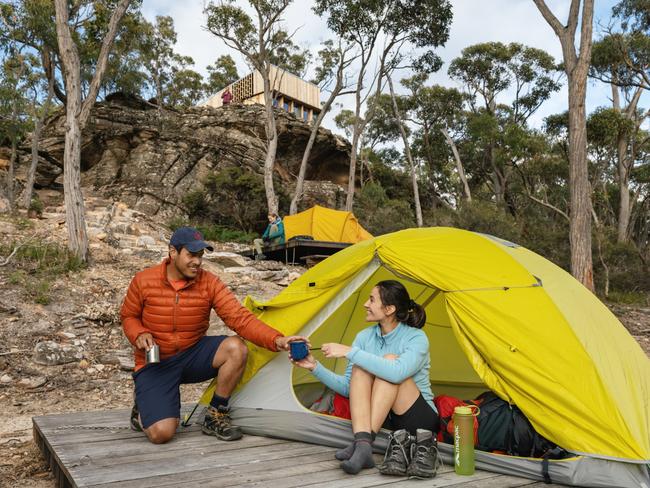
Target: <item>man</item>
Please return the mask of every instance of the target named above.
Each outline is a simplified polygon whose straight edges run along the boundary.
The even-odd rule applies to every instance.
[[[256,259],[264,259],[267,257],[263,254],[262,247],[263,246],[274,244],[283,244],[285,241],[285,237],[284,226],[281,218],[275,213],[269,213],[267,217],[269,222],[263,234],[261,239],[257,238],[253,242],[256,253],[255,256]]]
[[[203,251],[213,249],[196,229],[182,226],[173,233],[169,246],[169,256],[160,264],[137,273],[131,282],[121,310],[122,325],[125,335],[135,347],[135,403],[131,416],[131,425],[134,430],[143,430],[152,443],[168,442],[175,434],[180,418],[180,384],[200,382],[217,377],[217,384],[214,395],[202,426],[203,433],[225,440],[236,440],[242,436],[240,428],[232,425],[229,414],[229,398],[245,370],[248,348],[239,336],[206,336],[211,309],[215,310],[227,326],[239,335],[259,346],[275,351],[288,349],[288,344],[298,337],[287,337],[262,322],[241,305],[220,279],[210,272],[201,269]],[[160,362],[145,365],[145,353],[156,344],[160,347]]]

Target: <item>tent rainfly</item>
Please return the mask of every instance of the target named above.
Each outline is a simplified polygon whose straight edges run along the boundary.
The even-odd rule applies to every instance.
[[[316,205],[300,213],[284,217],[285,236],[288,241],[291,237],[307,235],[318,241],[323,241],[349,243],[356,243],[373,237],[361,226],[352,212],[335,210]]]
[[[266,322],[286,334],[306,334],[314,346],[328,341],[350,344],[356,334],[366,326],[362,304],[377,281],[396,278],[407,287],[412,297],[426,308],[427,322],[424,328],[431,345],[431,382],[434,393],[469,398],[488,389],[521,408],[536,430],[574,455],[567,459],[550,461],[549,473],[553,482],[577,486],[604,487],[650,487],[650,360],[614,315],[590,292],[562,269],[523,247],[490,236],[451,228],[410,229],[366,240],[341,251],[312,268],[266,304],[247,298],[246,305]],[[322,392],[321,386],[306,370],[292,367],[285,354],[275,354],[251,345],[247,372],[232,400],[234,420],[245,432],[343,447],[352,438],[349,421],[313,412],[306,407]],[[477,468],[542,480],[542,460],[477,452]],[[317,357],[324,365],[340,373],[345,370],[346,361]],[[453,446],[439,445],[444,458],[449,461]],[[209,404],[213,389],[211,384],[200,401]],[[385,431],[376,446],[385,447]]]

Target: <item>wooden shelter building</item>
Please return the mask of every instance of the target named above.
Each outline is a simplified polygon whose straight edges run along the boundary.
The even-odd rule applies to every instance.
[[[309,123],[320,113],[320,90],[318,86],[282,69],[272,65],[270,74],[271,87],[274,92],[274,106],[282,109]],[[222,107],[222,94],[229,88],[233,96],[232,103],[255,104],[265,104],[263,79],[259,71],[254,71],[223,89],[202,103],[203,106]]]

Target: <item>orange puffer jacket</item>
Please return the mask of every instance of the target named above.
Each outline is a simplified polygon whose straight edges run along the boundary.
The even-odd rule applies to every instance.
[[[261,321],[240,303],[220,279],[208,271],[200,270],[196,278],[177,291],[170,284],[166,275],[166,266],[170,262],[168,258],[160,264],[137,273],[131,282],[121,309],[121,319],[124,332],[129,341],[134,345],[138,336],[146,332],[151,333],[156,344],[160,345],[160,358],[164,359],[192,346],[204,336],[209,326],[210,312],[213,308],[225,324],[239,335],[257,345],[277,352],[275,339],[283,335]],[[135,348],[135,371],[145,365],[144,351]]]

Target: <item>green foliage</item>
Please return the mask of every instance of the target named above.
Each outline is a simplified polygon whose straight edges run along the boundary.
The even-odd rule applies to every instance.
[[[266,213],[266,195],[262,177],[252,172],[239,167],[229,167],[217,173],[210,174],[204,183],[213,211],[216,215],[218,224],[236,227],[246,232],[251,232]]]
[[[390,199],[381,185],[374,183],[369,183],[363,187],[356,199],[354,208],[354,212],[364,227],[373,235],[380,235],[415,226],[414,216],[414,212],[406,201],[397,199]]]
[[[619,304],[650,306],[650,297],[648,292],[622,291],[610,291],[606,301]]]
[[[34,196],[31,200],[28,210],[34,212],[39,216],[41,216],[43,212],[44,208],[43,202],[37,197],[39,196]]]
[[[66,248],[56,243],[40,242],[27,242],[22,244],[14,242],[0,246],[0,255],[7,256],[20,244],[10,262],[10,266],[15,270],[11,272],[9,279],[11,284],[22,286],[29,297],[37,303],[47,305],[51,300],[51,285],[61,275],[78,272],[85,267],[82,261]]]
[[[178,55],[173,49],[177,41],[177,36],[172,18],[168,16],[157,16],[154,25],[143,20],[138,51],[140,61],[146,75],[147,85],[150,92],[154,93],[158,103],[180,108],[192,106],[204,97],[206,89],[202,76],[190,68],[195,63],[191,57]]]
[[[258,237],[258,233],[250,233],[220,225],[214,224],[207,224],[203,222],[189,220],[180,218],[176,218],[168,222],[168,227],[173,231],[178,228],[184,226],[194,227],[200,231],[206,240],[220,242],[231,242],[250,243],[254,238]]]
[[[222,55],[211,65],[207,66],[208,76],[206,83],[206,93],[213,93],[219,91],[238,80],[240,77],[238,74],[234,59],[229,55]]]

